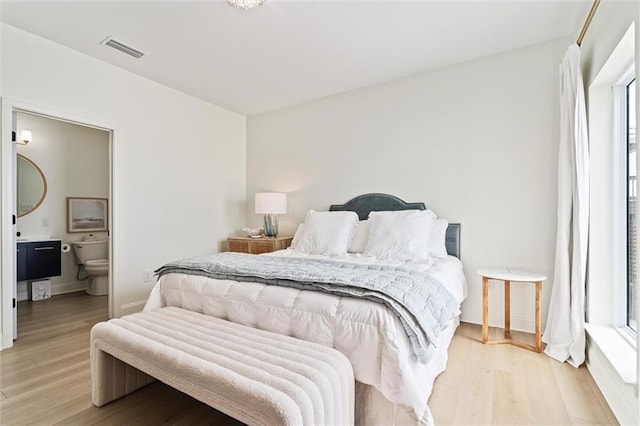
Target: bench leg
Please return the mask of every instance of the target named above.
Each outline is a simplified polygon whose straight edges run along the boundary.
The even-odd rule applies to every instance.
[[[154,378],[125,363],[92,345],[91,350],[92,401],[95,406],[100,407],[132,392],[155,381]]]

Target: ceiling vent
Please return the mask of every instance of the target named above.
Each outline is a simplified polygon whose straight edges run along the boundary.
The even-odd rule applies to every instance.
[[[111,35],[99,43],[111,47],[119,51],[138,59],[144,55],[144,53],[112,38]]]

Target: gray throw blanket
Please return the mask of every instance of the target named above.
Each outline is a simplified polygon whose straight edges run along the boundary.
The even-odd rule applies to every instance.
[[[216,279],[225,279],[237,281],[254,282],[323,292],[343,296],[361,298],[385,304],[398,316],[411,343],[414,354],[421,363],[427,363],[432,351],[429,345],[434,345],[440,333],[454,316],[459,312],[457,303],[449,291],[428,273],[401,267],[341,262],[321,259],[296,258],[269,256],[258,256],[239,253],[219,253],[211,256],[190,258],[168,263],[154,271],[159,277],[171,273],[179,273],[204,276]]]

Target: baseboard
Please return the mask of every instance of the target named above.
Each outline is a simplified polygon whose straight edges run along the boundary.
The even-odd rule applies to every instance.
[[[637,410],[638,402],[632,385],[625,384],[614,368],[609,362],[604,354],[595,343],[591,342],[588,336],[586,345],[587,357],[587,367],[606,400],[620,424],[624,425],[638,424],[638,414]]]
[[[130,314],[136,313],[142,311],[147,301],[146,299],[141,300],[121,305],[117,316],[119,317]]]
[[[57,295],[81,291],[87,290],[87,281],[72,281],[74,282],[62,283],[51,283],[51,295]],[[17,286],[17,301],[25,301],[29,300],[29,296],[28,285],[30,285],[30,281],[20,281]]]
[[[74,281],[76,282],[64,283],[60,283],[52,284],[51,291],[51,295],[56,295],[87,290],[87,281]]]

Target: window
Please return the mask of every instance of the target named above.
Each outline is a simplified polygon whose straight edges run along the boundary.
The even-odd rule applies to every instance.
[[[637,174],[636,141],[636,85],[635,76],[629,81],[624,82],[624,126],[623,133],[626,144],[627,160],[627,191],[627,214],[627,267],[626,300],[626,325],[637,333],[637,321],[635,307],[637,292],[637,222]]]

